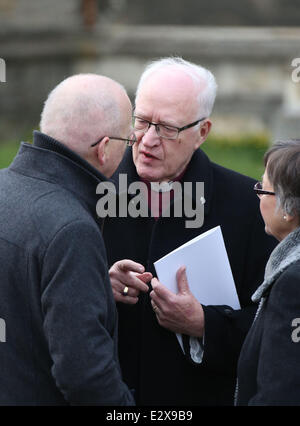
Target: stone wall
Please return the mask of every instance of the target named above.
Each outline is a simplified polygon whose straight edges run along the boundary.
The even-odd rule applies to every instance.
[[[60,30],[64,32],[71,30],[75,27],[82,27],[82,19],[80,13],[80,8],[81,2],[77,0],[0,0],[0,33],[1,37],[6,34],[11,32],[24,34],[25,33],[35,33],[38,31],[47,31],[51,32]]]
[[[299,0],[293,0],[193,0],[100,0],[99,4],[104,13],[110,12],[110,16],[113,15],[114,20],[120,22],[130,25],[178,25],[223,26],[298,26],[300,15]]]
[[[178,55],[207,67],[216,74],[219,90],[213,117],[215,132],[220,134],[253,133],[270,132],[272,137],[299,136],[300,92],[300,83],[293,82],[291,78],[293,58],[300,57],[300,28],[215,27],[166,25],[138,25],[126,24],[125,10],[130,2],[131,8],[127,8],[127,16],[134,22],[133,8],[145,2],[113,0],[99,1],[100,18],[94,28],[86,29],[81,14],[82,1],[75,0],[0,0],[0,57],[6,60],[6,83],[0,83],[0,141],[26,137],[33,127],[37,127],[43,103],[48,93],[59,81],[72,74],[82,72],[97,72],[110,76],[123,83],[133,99],[138,79],[146,63],[153,58],[171,55]],[[265,4],[280,4],[279,0],[268,0]],[[179,7],[176,1],[172,1],[173,7]],[[146,16],[150,6],[144,6]],[[169,2],[161,0],[164,7]],[[197,2],[203,7],[204,2]]]
[[[82,60],[77,63],[75,71],[85,71],[92,70],[109,75],[119,80],[133,96],[138,78],[148,60],[168,55],[178,55],[208,68],[215,74],[219,88],[213,116],[215,118],[213,129],[218,134],[231,134],[270,133],[271,137],[299,136],[300,132],[298,121],[293,119],[300,114],[300,83],[292,82],[291,75],[294,69],[291,65],[293,58],[300,57],[300,29],[260,28],[226,28],[214,27],[142,26],[131,28],[127,26],[114,26],[106,33],[107,42],[102,44],[99,60]]]

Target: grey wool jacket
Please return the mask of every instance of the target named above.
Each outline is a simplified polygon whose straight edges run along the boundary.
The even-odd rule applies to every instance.
[[[10,167],[0,171],[0,317],[5,325],[5,338],[0,343],[0,405],[134,405],[131,393],[122,380],[117,354],[117,314],[109,280],[105,250],[96,216],[96,186],[104,177],[84,160],[55,140],[35,131],[33,144],[22,143],[19,152]]]
[[[258,288],[252,297],[253,301],[260,302],[254,322],[248,334],[241,351],[238,368],[238,385],[236,405],[300,405],[300,272],[300,228],[297,228],[284,239],[280,243],[273,251],[266,266],[264,281]]]

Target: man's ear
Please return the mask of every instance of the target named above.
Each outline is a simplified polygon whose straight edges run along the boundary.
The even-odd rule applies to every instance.
[[[212,122],[208,119],[206,119],[204,123],[205,124],[200,125],[199,132],[200,136],[198,140],[195,149],[199,148],[202,143],[206,140],[210,131],[212,124]]]
[[[99,143],[97,146],[97,155],[100,167],[101,165],[102,167],[105,163],[107,159],[107,145],[109,141],[109,139],[108,137],[104,137]]]

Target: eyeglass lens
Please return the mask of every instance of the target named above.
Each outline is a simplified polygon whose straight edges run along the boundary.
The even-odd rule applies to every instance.
[[[134,121],[133,125],[135,131],[141,131],[145,133],[149,130],[152,125],[155,127],[156,132],[159,137],[163,137],[169,139],[176,139],[178,135],[178,129],[168,126],[161,124],[152,123],[146,120],[144,120],[138,117],[134,117]]]

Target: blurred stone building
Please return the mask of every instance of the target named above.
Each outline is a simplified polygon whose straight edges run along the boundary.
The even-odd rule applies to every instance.
[[[6,82],[0,82],[0,141],[18,139],[28,135],[32,128],[38,125],[40,112],[47,94],[59,81],[72,74],[82,72],[92,72],[103,73],[123,83],[132,97],[140,74],[148,61],[162,56],[179,55],[209,68],[216,76],[219,88],[213,119],[213,129],[215,133],[224,135],[269,133],[271,138],[300,136],[300,80],[300,67],[298,79],[292,78],[292,73],[298,72],[296,65],[292,66],[292,61],[300,56],[300,8],[298,0],[209,0],[127,0],[0,0],[0,57],[6,62]]]

